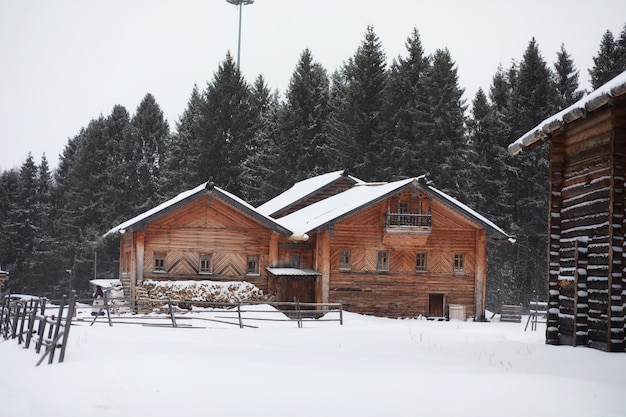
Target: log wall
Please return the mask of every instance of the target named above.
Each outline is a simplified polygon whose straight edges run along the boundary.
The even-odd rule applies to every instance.
[[[146,228],[143,264],[143,273],[137,280],[151,279],[158,280],[187,280],[202,279],[236,281],[248,281],[264,291],[268,292],[268,282],[266,268],[269,264],[269,245],[271,240],[272,230],[264,226],[216,198],[209,199],[202,197],[150,223]],[[248,255],[259,256],[258,273],[248,274]],[[201,255],[209,255],[211,259],[211,272],[205,273],[200,271],[200,259]],[[165,254],[164,271],[154,271],[155,254]]]
[[[546,339],[551,344],[587,345],[603,350],[624,351],[624,318],[622,290],[624,286],[624,180],[626,172],[626,142],[624,132],[624,106],[617,110],[607,107],[587,118],[571,123],[565,131],[553,136],[551,140],[550,162],[549,275],[549,304]]]
[[[385,215],[391,202],[387,201],[356,215],[335,226],[330,234],[330,255],[329,302],[343,302],[349,304],[348,310],[361,313],[395,317],[411,317],[428,314],[428,304],[429,294],[444,294],[446,304],[459,304],[465,306],[467,316],[475,315],[476,273],[476,245],[479,229],[453,211],[435,201],[432,203],[432,230],[426,234],[386,234]],[[351,270],[339,270],[339,255],[341,250],[349,250],[351,257]],[[386,251],[389,257],[389,271],[377,271],[378,251]],[[416,272],[416,253],[427,253],[427,272]],[[454,254],[464,254],[464,272],[458,273],[453,272]],[[409,192],[400,199],[412,200]]]

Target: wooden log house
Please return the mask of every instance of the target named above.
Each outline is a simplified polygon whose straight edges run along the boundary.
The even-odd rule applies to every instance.
[[[510,239],[506,233],[477,213],[427,184],[423,178],[412,178],[391,183],[366,183],[339,171],[300,182],[289,190],[255,209],[236,197],[216,187],[202,185],[110,230],[106,236],[120,235],[120,278],[133,298],[135,287],[146,279],[197,279],[249,281],[267,293],[275,294],[278,301],[293,301],[327,303],[344,302],[350,311],[392,317],[446,317],[449,304],[463,305],[467,315],[483,320],[485,311],[486,267],[486,239]]]
[[[566,109],[542,122],[534,129],[509,146],[509,151],[513,156],[549,140],[549,237],[548,306],[546,340],[547,344],[584,345],[605,351],[623,352],[626,346],[624,317],[626,306],[625,240],[626,116],[626,71],[614,79]]]

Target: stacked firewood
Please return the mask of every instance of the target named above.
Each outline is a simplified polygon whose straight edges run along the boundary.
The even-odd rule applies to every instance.
[[[162,303],[155,300],[161,300],[165,301],[170,300],[175,301],[178,306],[182,308],[190,308],[194,306],[207,306],[203,303],[221,303],[254,302],[267,302],[272,301],[272,297],[265,295],[259,288],[248,282],[240,282],[236,281],[228,282],[204,281],[158,281],[148,280],[143,282],[142,291],[143,296],[150,300],[148,303],[155,307]]]

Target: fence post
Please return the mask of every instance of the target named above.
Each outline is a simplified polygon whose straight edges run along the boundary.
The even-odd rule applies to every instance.
[[[172,322],[173,327],[176,328],[177,326],[173,310],[171,299],[168,298],[168,301],[169,311]]]
[[[70,297],[68,306],[67,315],[63,331],[63,339],[61,345],[61,351],[59,357],[59,363],[62,363],[64,360],[65,351],[69,334],[70,329],[75,309],[76,295],[76,291],[72,290],[70,294]]]
[[[39,305],[40,299],[36,299],[38,300],[35,300],[34,305],[30,313],[29,318],[29,322],[26,339],[25,344],[25,348],[27,349],[29,348],[32,337],[34,330],[34,325],[39,307]]]
[[[106,310],[109,326],[110,327],[112,327],[113,326],[111,318],[110,310],[109,305],[108,294],[110,291],[110,289],[107,289],[103,291],[103,293],[104,305]]]
[[[302,321],[302,317],[300,308],[300,304],[297,298],[295,297],[294,296],[294,300],[296,311],[296,315],[298,324],[298,328],[302,328],[303,326]]]
[[[343,304],[340,300],[339,307],[340,325],[343,325]]]
[[[243,328],[243,325],[241,311],[241,300],[237,300],[237,305],[238,319],[240,328]]]
[[[59,309],[58,314],[54,328],[54,335],[49,342],[50,344],[46,350],[46,354],[49,350],[49,356],[48,365],[53,363],[54,354],[56,349],[56,343],[58,342],[59,332],[61,327],[62,317],[63,312],[67,296],[63,295]]]

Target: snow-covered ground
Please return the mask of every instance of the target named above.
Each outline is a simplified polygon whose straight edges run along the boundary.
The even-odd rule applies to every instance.
[[[294,322],[249,321],[255,328],[245,328],[199,319],[225,315],[221,313],[187,313],[187,319],[178,321],[190,327],[175,328],[122,324],[111,327],[101,317],[92,328],[87,317],[72,327],[64,364],[34,366],[39,358],[32,347],[27,351],[14,340],[0,341],[0,416],[151,416],[343,416],[550,416],[626,416],[626,354],[601,352],[583,347],[549,346],[544,344],[543,324],[537,332],[524,331],[524,323],[500,323],[496,318],[490,323],[386,319],[344,313],[344,325],[334,322],[305,322],[302,329]],[[270,306],[256,306],[267,311]],[[261,317],[258,312],[247,316]]]

